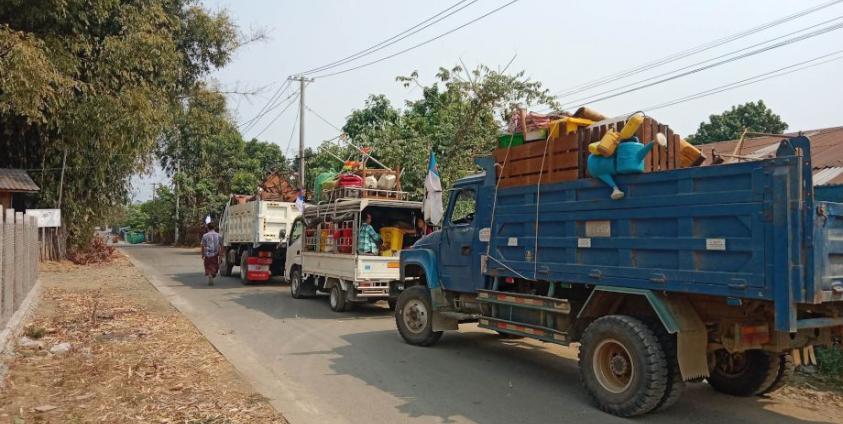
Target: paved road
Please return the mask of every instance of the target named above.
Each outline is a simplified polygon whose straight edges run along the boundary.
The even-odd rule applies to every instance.
[[[265,285],[244,286],[235,278],[223,278],[213,287],[205,286],[197,251],[149,246],[135,246],[122,248],[172,303],[183,312],[260,392],[294,424],[311,423],[610,423],[631,422],[602,413],[592,407],[578,382],[575,350],[528,341],[502,341],[495,334],[467,325],[459,332],[447,333],[435,347],[423,348],[406,345],[395,330],[393,317],[384,304],[368,305],[340,315],[331,311],[325,297],[297,301],[290,296],[288,286],[279,280]],[[693,384],[673,409],[645,417],[647,423],[792,423],[817,417],[809,412],[763,399],[739,399],[715,393],[704,384]]]

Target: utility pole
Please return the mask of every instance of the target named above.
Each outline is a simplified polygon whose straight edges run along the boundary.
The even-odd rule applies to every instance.
[[[305,117],[306,113],[305,90],[306,84],[315,80],[311,78],[307,78],[302,75],[289,78],[294,81],[299,81],[300,85],[300,90],[299,94],[300,98],[300,107],[299,116],[300,120],[299,125],[300,132],[299,149],[299,188],[306,190],[305,167],[305,159],[304,155],[305,143]]]
[[[174,181],[175,193],[175,216],[174,239],[174,245],[178,245],[179,239],[179,184],[178,180],[180,169],[180,157],[181,153],[180,148],[180,136],[176,139],[177,145],[176,161],[175,168],[176,168]]]

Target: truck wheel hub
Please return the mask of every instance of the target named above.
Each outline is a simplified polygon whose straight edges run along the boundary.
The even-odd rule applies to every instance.
[[[628,389],[632,382],[634,374],[634,366],[631,360],[631,356],[626,348],[619,341],[612,339],[605,339],[598,344],[594,351],[592,358],[594,374],[599,384],[606,390],[612,393],[621,393]]]
[[[427,324],[428,316],[428,312],[426,306],[420,301],[416,299],[412,299],[407,303],[403,309],[403,320],[406,327],[411,331],[415,333],[418,333],[424,330]]]

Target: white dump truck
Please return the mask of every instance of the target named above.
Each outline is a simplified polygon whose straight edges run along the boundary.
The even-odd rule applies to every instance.
[[[294,221],[300,214],[295,203],[290,202],[258,200],[245,196],[233,195],[226,206],[219,225],[224,248],[220,256],[220,273],[224,276],[230,276],[234,266],[238,266],[241,280],[245,283],[268,281],[272,275],[283,274],[286,257],[287,237]]]
[[[292,297],[299,299],[312,296],[319,292],[329,292],[331,310],[338,312],[347,311],[358,303],[371,303],[387,299],[390,308],[394,308],[396,290],[389,290],[400,278],[399,253],[402,248],[409,246],[417,239],[414,228],[415,221],[422,217],[422,203],[395,199],[372,198],[338,199],[332,202],[306,207],[303,215],[294,222],[288,242],[285,276],[289,280]],[[372,216],[372,226],[382,240],[377,254],[367,254],[358,252],[358,232],[368,213]]]

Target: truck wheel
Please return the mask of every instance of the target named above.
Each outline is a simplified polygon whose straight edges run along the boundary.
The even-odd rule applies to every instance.
[[[249,256],[248,251],[244,251],[241,255],[239,268],[240,270],[240,277],[243,284],[250,284],[252,281],[248,279],[247,275],[247,271],[248,267],[247,263]]]
[[[734,353],[730,353],[723,348],[715,352],[715,365],[708,379],[709,384],[717,391],[735,396],[752,396],[760,394],[772,385],[779,371],[781,364],[778,356],[759,349],[755,349]]]
[[[219,267],[221,276],[229,277],[232,273],[233,265],[229,259],[230,252],[226,250],[225,253],[219,256]]]
[[[665,394],[659,404],[653,411],[659,411],[664,410],[675,404],[680,398],[685,388],[685,383],[682,378],[681,371],[679,366],[677,348],[677,335],[668,333],[664,328],[660,321],[650,322],[650,327],[656,335],[663,349],[668,366],[667,369],[667,382]]]
[[[793,361],[793,357],[788,353],[784,353],[779,356],[780,360],[780,365],[773,381],[769,387],[761,391],[758,395],[763,395],[777,390],[787,384],[794,373],[795,369],[795,365]]]
[[[345,292],[341,288],[339,284],[335,284],[331,289],[329,296],[329,302],[331,309],[335,312],[342,312],[346,311],[346,305]]]
[[[583,335],[579,352],[579,366],[581,381],[590,396],[601,410],[619,416],[626,417],[644,414],[651,411],[661,404],[665,397],[668,379],[668,364],[663,350],[655,333],[646,325],[638,319],[621,315],[610,315],[597,319],[588,326]]]
[[[303,279],[301,269],[296,266],[291,272],[290,283],[291,296],[296,299],[301,299],[305,298],[310,297],[312,293],[312,289],[308,288],[308,282]]]
[[[402,338],[409,344],[421,346],[429,346],[437,342],[442,337],[442,331],[433,331],[432,323],[433,313],[429,290],[422,286],[413,286],[403,291],[398,297],[395,312],[396,324]]]

